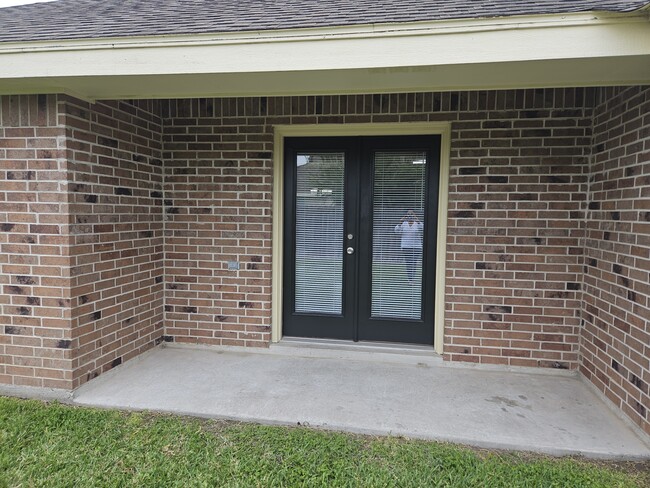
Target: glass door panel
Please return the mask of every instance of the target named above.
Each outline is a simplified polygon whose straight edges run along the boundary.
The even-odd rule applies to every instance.
[[[303,313],[342,314],[343,272],[343,260],[342,245],[344,238],[344,188],[345,160],[344,153],[298,153],[296,161],[295,274],[295,312]]]
[[[394,152],[381,151],[374,154],[372,214],[372,249],[371,316],[375,318],[394,318],[418,320],[422,318],[422,262],[423,238],[425,230],[426,180],[426,170],[427,156],[425,152],[398,151]]]

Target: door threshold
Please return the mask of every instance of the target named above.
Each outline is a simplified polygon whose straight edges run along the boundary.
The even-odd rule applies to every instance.
[[[442,366],[442,357],[434,351],[433,346],[425,345],[377,342],[354,342],[342,340],[310,338],[284,337],[280,342],[271,344],[270,348],[275,353],[295,356],[319,358],[344,359],[409,364],[424,366]]]

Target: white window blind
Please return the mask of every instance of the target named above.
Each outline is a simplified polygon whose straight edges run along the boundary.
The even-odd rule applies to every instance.
[[[307,153],[297,155],[296,215],[295,311],[305,313],[342,314],[344,207],[344,153]]]
[[[374,153],[373,195],[373,225],[371,312],[373,317],[420,319],[422,314],[422,250],[424,231],[424,221],[426,182],[426,153],[420,152],[387,151]]]

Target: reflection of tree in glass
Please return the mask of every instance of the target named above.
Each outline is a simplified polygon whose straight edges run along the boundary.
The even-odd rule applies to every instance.
[[[299,181],[303,181],[305,186],[311,189],[318,189],[320,195],[323,195],[323,190],[330,190],[336,195],[344,189],[340,183],[343,169],[343,155],[340,153],[318,153],[304,156],[305,164],[298,166]]]
[[[298,155],[296,194],[296,250],[297,256],[311,256],[315,257],[332,256],[340,256],[343,236],[344,206],[344,155],[340,153],[313,153]]]
[[[421,210],[424,206],[425,155],[421,153],[383,153],[375,155],[375,206],[398,207],[405,211],[412,209],[422,218]]]
[[[374,154],[374,169],[372,221],[373,239],[373,263],[403,263],[403,256],[400,247],[400,236],[395,230],[395,225],[401,225],[408,211],[412,210],[420,221],[424,222],[426,158],[426,154],[421,152],[395,152],[381,151]]]

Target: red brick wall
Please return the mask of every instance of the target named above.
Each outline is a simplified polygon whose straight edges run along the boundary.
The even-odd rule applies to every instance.
[[[2,96],[0,102],[0,383],[39,387],[72,388],[70,339],[71,294],[68,261],[68,218],[66,189],[67,167],[65,148],[65,131],[58,120],[57,96]]]
[[[65,96],[60,107],[66,126],[70,213],[70,256],[72,296],[72,347],[75,351],[73,366],[74,387],[155,345],[163,334],[163,201],[161,147],[161,120],[156,114],[157,102],[112,102],[89,104]]]
[[[465,93],[230,99],[175,100],[163,102],[166,203],[166,334],[178,341],[242,345],[267,345],[270,336],[271,280],[270,276],[273,124],[437,121],[453,121],[447,276],[446,359],[528,366],[576,368],[578,357],[584,216],[591,137],[591,115],[594,90],[564,89]],[[241,261],[241,271],[227,271],[227,261]]]
[[[628,88],[602,89],[594,117],[594,153],[589,198],[589,211],[587,225],[584,307],[584,326],[582,338],[582,373],[635,422],[650,434],[650,143],[650,87],[632,87]]]
[[[592,90],[539,90],[501,94],[488,94],[478,113],[461,115],[453,125],[447,268],[446,358],[474,362],[558,368],[577,367],[580,318],[583,225],[591,133],[590,123]]]
[[[163,239],[161,137],[161,120],[154,114],[157,104],[153,102],[118,102],[89,104],[64,96],[13,96],[0,98],[0,285],[2,289],[0,296],[0,383],[70,389],[152,346],[161,340],[163,327]]]
[[[164,103],[165,231],[166,340],[228,345],[267,346],[270,340],[271,289],[271,267],[272,135],[269,121],[259,117],[260,106],[253,108],[253,100],[183,100]],[[228,271],[228,261],[241,262],[240,271]],[[238,106],[242,111],[241,116],[237,114]]]

